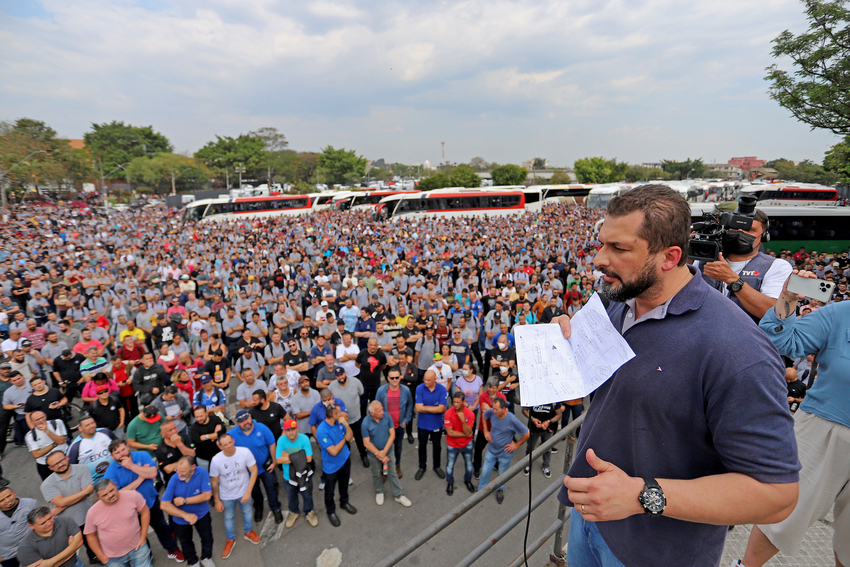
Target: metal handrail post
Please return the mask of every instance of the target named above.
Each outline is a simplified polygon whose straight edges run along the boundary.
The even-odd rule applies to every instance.
[[[567,516],[567,507],[559,502],[558,513],[557,518],[560,523],[560,526],[555,533],[555,537],[553,549],[553,560],[562,562],[565,560],[563,536],[564,527],[569,525],[569,519]],[[565,477],[572,463],[574,456],[575,444],[567,442],[564,458],[563,471]],[[582,413],[579,417],[570,424],[579,424],[583,423],[586,413]]]

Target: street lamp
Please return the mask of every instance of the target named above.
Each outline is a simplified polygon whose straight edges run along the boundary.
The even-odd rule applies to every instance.
[[[47,152],[44,150],[38,150],[32,152],[9,168],[8,170],[4,172],[0,171],[0,193],[2,193],[2,215],[4,223],[8,221],[8,214],[5,179],[7,175],[19,165],[34,155]]]
[[[108,206],[107,196],[105,182],[105,178],[107,178],[120,169],[124,170],[126,174],[124,166],[129,165],[130,162],[126,162],[117,166],[117,167],[106,175],[103,174],[103,164],[101,159],[100,165],[101,179],[101,189],[103,202],[103,206]]]
[[[241,162],[237,164],[238,165],[234,168],[234,172],[239,173],[239,187],[241,190],[242,177],[242,173],[246,173],[246,170],[242,162]]]
[[[686,175],[686,180],[690,179],[689,178],[689,174],[694,171],[694,169],[690,169]]]

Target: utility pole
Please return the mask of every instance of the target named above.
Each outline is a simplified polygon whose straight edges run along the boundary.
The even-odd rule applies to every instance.
[[[441,142],[442,150],[442,161],[444,166],[446,165],[445,158],[445,141]]]
[[[239,173],[239,187],[241,190],[242,177],[242,173],[246,172],[246,170],[241,161],[240,163],[238,163],[234,170],[235,172]]]

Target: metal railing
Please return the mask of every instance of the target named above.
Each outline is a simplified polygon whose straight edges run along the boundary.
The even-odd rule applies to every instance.
[[[507,470],[494,479],[482,490],[477,491],[457,506],[382,560],[373,567],[392,567],[411,554],[484,500],[493,492],[522,471],[528,464],[528,455],[524,456]],[[557,518],[540,536],[528,545],[527,552],[529,557],[541,548],[554,534],[555,538],[552,560],[563,562],[563,529],[568,523],[567,508],[559,503]],[[529,515],[528,505],[524,505],[522,509],[459,562],[456,567],[467,567],[471,565],[520,523]],[[574,432],[584,422],[584,413],[532,452],[532,461],[536,460],[558,443]],[[532,511],[545,501],[560,488],[564,477],[560,477],[534,498],[531,504]],[[572,461],[574,444],[567,443],[565,450],[563,472],[565,475]],[[521,555],[509,565],[513,567],[521,565],[525,560],[525,555]]]

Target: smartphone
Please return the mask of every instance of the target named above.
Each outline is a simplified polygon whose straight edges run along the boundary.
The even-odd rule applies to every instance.
[[[831,298],[835,284],[824,280],[811,278],[803,278],[792,273],[788,281],[787,288],[788,292],[793,293],[815,299],[823,303],[828,303]]]

